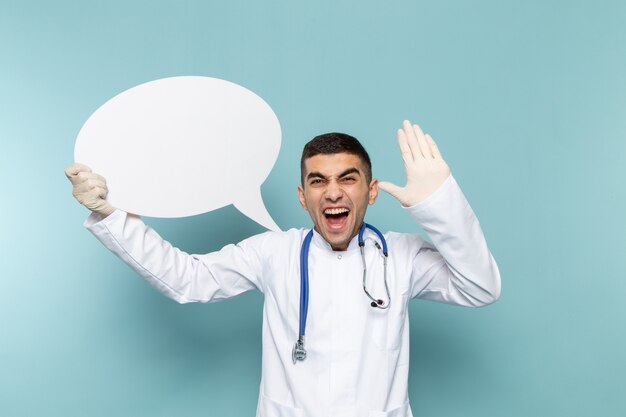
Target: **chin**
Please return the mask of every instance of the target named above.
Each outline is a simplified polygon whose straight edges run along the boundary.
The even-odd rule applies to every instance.
[[[330,244],[333,249],[334,250],[338,250],[334,248],[343,248],[339,250],[346,250],[349,244],[349,240],[348,237],[342,237],[344,236],[340,237],[335,237],[334,239],[328,238],[330,237],[325,237],[326,241]]]

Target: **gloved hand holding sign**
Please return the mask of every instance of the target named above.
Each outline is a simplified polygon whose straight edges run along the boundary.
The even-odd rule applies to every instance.
[[[102,217],[106,217],[115,211],[115,208],[106,201],[108,190],[105,179],[97,173],[93,173],[90,168],[85,165],[79,163],[75,163],[64,170],[67,177],[73,185],[73,190],[72,194],[76,198],[78,202],[86,207],[90,210],[101,215]]]

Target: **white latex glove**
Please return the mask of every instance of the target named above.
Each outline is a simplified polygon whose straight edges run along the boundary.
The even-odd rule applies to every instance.
[[[406,119],[403,124],[403,129],[398,129],[398,141],[406,169],[407,182],[403,188],[388,182],[379,182],[379,188],[395,197],[404,207],[410,207],[423,201],[435,191],[448,177],[451,173],[450,169],[442,157],[434,141],[430,135],[424,134],[418,125],[413,125]]]
[[[116,210],[105,200],[108,193],[105,179],[101,176],[92,172],[88,166],[76,163],[65,169],[65,174],[74,187],[72,193],[78,202],[86,207],[93,212],[100,214],[102,217],[106,217]]]

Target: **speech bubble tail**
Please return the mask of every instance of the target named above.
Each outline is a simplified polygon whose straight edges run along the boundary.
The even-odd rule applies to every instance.
[[[275,222],[267,210],[263,201],[259,189],[259,193],[249,193],[249,195],[243,198],[239,197],[237,201],[232,204],[242,213],[264,227],[272,231],[281,231],[280,227]]]

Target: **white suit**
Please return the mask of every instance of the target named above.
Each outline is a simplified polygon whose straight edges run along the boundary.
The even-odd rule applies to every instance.
[[[307,359],[294,365],[291,356],[293,346],[298,337],[300,280],[299,259],[301,244],[308,230],[294,229],[284,232],[267,232],[206,255],[189,255],[173,247],[139,219],[119,210],[102,220],[93,214],[85,223],[91,232],[127,264],[164,294],[180,303],[219,301],[256,288],[264,294],[262,344],[262,375],[257,412],[258,417],[412,416],[407,394],[409,351],[408,301],[414,297],[467,306],[483,306],[496,300],[500,292],[499,271],[486,243],[478,221],[454,179],[451,175],[432,196],[407,210],[428,234],[433,244],[426,242],[418,235],[391,233],[385,235],[389,249],[388,280],[391,297],[389,310],[372,308],[362,288],[362,263],[355,237],[345,252],[333,251],[318,233],[314,234],[309,253],[309,306],[306,333]],[[374,297],[386,299],[381,255],[372,242],[378,237],[368,230],[365,234],[365,250],[367,269],[367,287]]]

